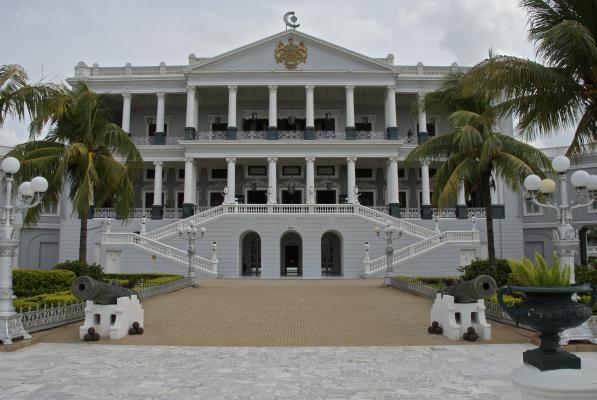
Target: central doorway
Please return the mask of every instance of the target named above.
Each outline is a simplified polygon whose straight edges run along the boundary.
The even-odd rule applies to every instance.
[[[299,234],[295,232],[286,232],[281,238],[280,247],[280,263],[281,269],[280,274],[283,276],[302,276],[302,240]]]
[[[334,190],[317,190],[316,193],[316,203],[319,204],[336,204],[336,191]]]
[[[247,193],[247,204],[266,204],[267,202],[267,191],[265,190],[248,190]]]
[[[294,190],[291,194],[291,192],[287,190],[283,190],[282,193],[282,203],[285,204],[301,204],[302,202],[302,191],[300,190]]]
[[[261,240],[259,234],[253,231],[245,233],[241,240],[241,276],[261,276]]]
[[[321,272],[322,276],[342,276],[342,266],[341,264],[342,260],[341,237],[335,232],[329,231],[322,235],[321,242]]]

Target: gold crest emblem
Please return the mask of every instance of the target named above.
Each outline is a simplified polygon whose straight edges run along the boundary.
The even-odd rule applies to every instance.
[[[302,41],[298,45],[294,43],[293,39],[289,37],[287,45],[281,41],[278,43],[274,52],[276,63],[281,64],[283,63],[288,70],[292,70],[296,69],[298,65],[302,63],[306,63],[308,53],[307,49]]]

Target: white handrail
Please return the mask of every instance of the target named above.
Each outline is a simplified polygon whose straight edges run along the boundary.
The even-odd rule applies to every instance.
[[[133,245],[141,248],[160,256],[165,257],[188,266],[188,253],[175,247],[168,245],[138,234],[132,233],[104,233],[102,237],[102,245],[106,244],[119,245]],[[195,269],[217,276],[217,262],[195,255],[192,260],[192,264]]]
[[[442,246],[447,243],[474,243],[480,241],[479,231],[446,231],[435,235],[426,239],[404,247],[400,249],[395,250],[392,256],[392,266],[402,263],[412,258]],[[382,256],[365,262],[364,269],[365,276],[378,272],[386,270],[386,257]]]

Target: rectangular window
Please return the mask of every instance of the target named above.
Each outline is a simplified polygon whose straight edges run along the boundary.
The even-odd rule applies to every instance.
[[[185,176],[185,169],[178,169],[178,180],[184,180]]]
[[[267,174],[267,170],[266,166],[248,166],[248,175],[251,176],[266,176]]]
[[[407,198],[407,192],[405,191],[399,191],[399,199],[400,207],[402,208],[406,208],[408,207]]]
[[[373,169],[369,168],[356,168],[355,171],[356,178],[373,178]]]
[[[524,214],[527,215],[542,215],[542,208],[533,203],[532,199],[530,198],[525,198],[524,205]]]
[[[146,179],[153,180],[155,179],[155,169],[147,169],[146,172]]]
[[[300,176],[301,174],[301,167],[299,166],[283,166],[282,169],[282,175],[285,176]]]
[[[227,179],[227,169],[211,169],[211,179]]]
[[[317,166],[317,175],[320,176],[331,176],[335,175],[335,166]]]
[[[212,207],[218,206],[222,204],[224,200],[224,195],[220,192],[210,192],[209,195],[209,205]]]
[[[405,178],[406,174],[405,176],[405,169],[401,168],[399,168],[398,171],[398,177],[401,178]]]

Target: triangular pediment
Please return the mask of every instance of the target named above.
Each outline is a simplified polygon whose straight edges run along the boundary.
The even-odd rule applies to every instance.
[[[260,71],[330,71],[375,72],[392,71],[392,67],[374,59],[311,36],[299,31],[288,30],[206,60],[199,64],[191,66],[185,71],[189,73],[197,72]]]

